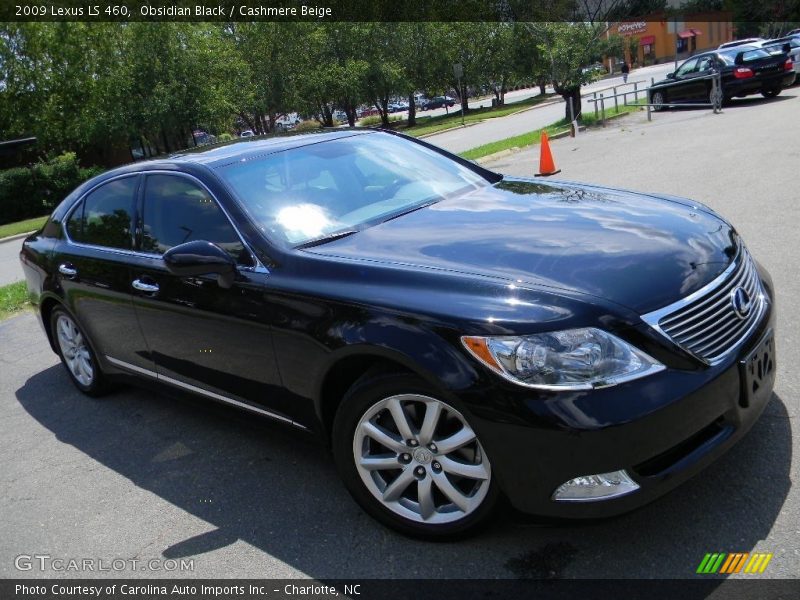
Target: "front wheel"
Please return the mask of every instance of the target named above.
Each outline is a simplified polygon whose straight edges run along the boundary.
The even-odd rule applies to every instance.
[[[420,379],[406,374],[387,374],[361,380],[346,395],[335,419],[333,431],[333,450],[337,465],[348,490],[365,511],[382,523],[404,534],[430,539],[443,539],[459,537],[473,531],[488,519],[499,496],[489,459],[475,432],[462,413],[451,404],[442,400]]]
[[[652,94],[651,103],[655,111],[659,111],[664,109],[665,97],[664,93],[660,91],[657,91]]]
[[[777,96],[781,93],[782,89],[783,88],[772,88],[774,89],[764,90],[760,93],[766,98],[772,98]]]

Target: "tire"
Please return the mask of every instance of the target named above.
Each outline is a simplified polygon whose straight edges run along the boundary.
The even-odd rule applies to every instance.
[[[436,398],[436,393],[418,377],[407,374],[381,374],[362,378],[346,394],[336,414],[332,435],[333,454],[344,484],[357,503],[377,521],[405,535],[431,540],[457,539],[473,532],[488,522],[499,495],[489,460],[475,433],[461,412],[450,403]]]
[[[60,306],[53,309],[50,318],[50,326],[58,354],[73,384],[83,393],[89,396],[98,397],[107,393],[110,389],[109,382],[100,368],[90,340],[79,326],[73,316]]]
[[[666,101],[666,97],[664,93],[660,91],[657,91],[652,94],[650,103],[654,105],[653,108],[656,111],[660,111],[665,109],[663,105]]]
[[[766,98],[772,98],[777,96],[781,93],[782,89],[783,88],[772,88],[774,89],[764,90],[760,93]]]

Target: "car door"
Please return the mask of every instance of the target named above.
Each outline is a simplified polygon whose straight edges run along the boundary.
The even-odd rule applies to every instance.
[[[701,96],[701,90],[704,85],[703,80],[699,79],[700,75],[698,71],[698,58],[696,57],[688,60],[681,65],[675,73],[674,81],[677,82],[668,89],[669,99],[674,102],[688,102],[697,101]]]
[[[286,418],[293,411],[282,395],[263,298],[263,288],[267,274],[256,262],[226,214],[206,186],[197,179],[186,174],[158,172],[146,174],[140,199],[138,244],[142,255],[133,268],[131,283],[136,311],[159,378],[169,383],[221,400],[269,408],[271,415]],[[167,250],[183,242],[205,240],[216,244],[231,254],[239,266],[237,279],[230,288],[220,287],[215,276],[179,277],[168,271],[161,255]]]
[[[133,216],[140,176],[134,174],[115,178],[102,183],[88,192],[73,207],[65,219],[65,236],[55,244],[53,256],[54,268],[68,309],[73,313],[91,341],[95,352],[101,362],[118,361],[141,368],[152,368],[149,357],[141,352],[144,342],[132,303],[129,266],[133,256]]]

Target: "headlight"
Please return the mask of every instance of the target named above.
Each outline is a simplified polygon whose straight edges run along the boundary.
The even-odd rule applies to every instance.
[[[462,343],[478,360],[497,373],[513,382],[533,388],[559,390],[582,390],[613,385],[655,373],[664,369],[664,365],[614,335],[595,328],[583,328],[515,337],[488,337],[462,336]]]

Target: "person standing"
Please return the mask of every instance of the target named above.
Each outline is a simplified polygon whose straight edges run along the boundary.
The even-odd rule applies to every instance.
[[[627,61],[624,61],[621,70],[623,78],[623,83],[627,83],[628,76],[630,69],[629,65],[628,65]]]

